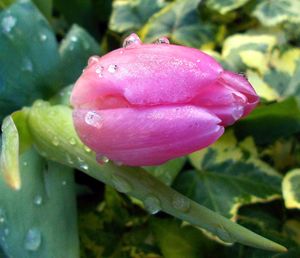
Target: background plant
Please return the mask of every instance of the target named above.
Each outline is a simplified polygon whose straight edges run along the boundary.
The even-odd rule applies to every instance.
[[[294,0],[260,1],[183,0],[171,1],[157,0],[39,1],[16,1],[2,0],[0,18],[0,119],[25,106],[30,106],[36,99],[43,99],[51,102],[36,101],[34,106],[15,113],[3,122],[2,148],[11,155],[1,154],[2,164],[2,174],[11,187],[1,179],[0,188],[0,257],[77,257],[80,249],[81,257],[180,257],[299,257],[300,228],[299,213],[300,202],[299,187],[300,182],[298,133],[300,129],[299,95],[300,91],[300,29],[299,1]],[[277,254],[239,245],[225,246],[221,239],[193,227],[162,213],[152,216],[145,212],[140,201],[116,191],[111,187],[89,177],[85,173],[107,182],[115,182],[113,186],[122,192],[128,192],[128,185],[104,176],[120,172],[115,167],[105,163],[101,168],[91,168],[93,154],[81,145],[75,136],[64,135],[64,128],[72,123],[67,119],[69,93],[73,83],[80,74],[89,56],[95,54],[103,54],[120,46],[122,39],[131,32],[137,32],[145,42],[150,42],[161,36],[168,36],[172,43],[186,45],[204,50],[219,60],[225,68],[246,74],[261,98],[261,105],[248,117],[230,128],[220,141],[211,147],[157,167],[146,168],[149,173],[195,201],[289,248],[289,253]],[[71,149],[85,154],[82,160],[67,151]],[[61,133],[61,138],[54,134],[58,129]],[[18,192],[10,188],[22,187]]]

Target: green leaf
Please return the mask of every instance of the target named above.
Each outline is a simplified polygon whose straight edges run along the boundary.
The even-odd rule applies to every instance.
[[[31,103],[38,98],[45,98],[51,96],[58,88],[58,72],[59,56],[55,36],[51,30],[48,23],[35,6],[29,2],[20,2],[12,5],[7,9],[0,13],[0,19],[2,27],[0,31],[0,121],[6,115],[23,106]]]
[[[246,4],[249,0],[209,0],[205,2],[208,8],[215,10],[222,14],[225,14],[242,6]]]
[[[76,135],[72,120],[71,109],[65,106],[51,106],[46,102],[39,101],[31,108],[29,116],[28,123],[34,142],[40,153],[52,160],[77,168],[89,175],[107,184],[112,186],[118,190],[144,202],[145,206],[152,214],[161,210],[178,218],[188,222],[193,225],[200,227],[212,232],[217,235],[228,238],[232,241],[237,241],[248,245],[270,250],[285,251],[284,247],[266,239],[236,224],[216,213],[192,201],[166,185],[140,168],[126,167],[120,167],[109,162],[100,166],[97,162],[93,153],[82,144]]]
[[[243,71],[247,68],[255,69],[262,73],[268,70],[268,57],[273,49],[277,43],[277,39],[275,35],[267,34],[257,34],[259,35],[251,34],[235,34],[235,35],[228,37],[223,44],[222,54],[222,58],[228,62],[236,71]]]
[[[261,144],[271,143],[277,139],[282,137],[286,137],[296,133],[300,131],[300,111],[298,101],[294,98],[289,98],[280,102],[267,105],[263,105],[258,107],[247,117],[234,126],[235,132],[238,137],[245,137],[249,135],[253,136],[256,143]]]
[[[280,198],[280,190],[281,178],[279,174],[269,166],[258,158],[255,147],[250,138],[238,144],[232,132],[228,131],[225,135],[209,148],[194,153],[190,155],[193,164],[198,170],[193,170],[182,173],[177,179],[175,183],[175,188],[197,202],[231,219],[236,220],[238,210],[242,205],[260,202],[264,202]]]
[[[19,257],[30,258],[34,256],[47,258],[54,257],[64,257],[68,258],[79,257],[79,252],[76,211],[74,182],[72,170],[53,162],[46,162],[39,156],[35,150],[31,148],[24,152],[20,157],[20,166],[22,182],[22,188],[18,191],[13,190],[7,186],[2,177],[0,179],[0,212],[1,216],[0,235],[0,243],[8,257]]]
[[[121,33],[138,30],[146,23],[151,16],[162,8],[165,4],[164,0],[163,1],[159,0],[118,0],[113,2],[113,10],[110,19],[109,24],[109,28],[114,31]]]
[[[213,46],[213,41],[215,37],[216,29],[214,25],[202,21],[199,15],[197,8],[201,0],[178,0],[169,4],[150,18],[148,22],[141,30],[141,36],[144,41],[151,42],[162,36],[166,36],[170,38],[172,42],[183,45],[194,47],[196,48]]]
[[[282,190],[285,203],[285,206],[290,209],[295,208],[300,209],[300,169],[293,169],[285,175],[282,185]]]
[[[257,18],[264,26],[274,26],[280,23],[288,21],[292,22],[296,22],[299,23],[300,21],[299,11],[300,9],[300,2],[296,0],[278,0],[274,1],[264,0],[258,4],[253,12],[253,16]]]
[[[68,33],[60,45],[59,50],[61,57],[61,66],[64,71],[62,81],[63,79],[63,85],[67,85],[73,83],[81,74],[84,67],[86,66],[88,58],[93,55],[100,55],[100,47],[96,41],[91,37],[87,31],[77,25],[73,25]]]
[[[274,51],[271,58],[268,66],[271,68],[264,72],[263,78],[265,82],[269,85],[275,90],[277,91],[279,96],[300,96],[300,48],[292,48],[287,50],[282,53],[278,51]]]
[[[159,166],[152,166],[144,167],[145,170],[152,175],[167,185],[171,185],[175,178],[181,170],[184,164],[186,159],[184,157],[176,159],[167,162]]]
[[[167,219],[151,219],[151,226],[154,232],[154,235],[157,241],[162,253],[164,258],[200,258],[205,257],[205,253],[209,253],[209,249],[208,241],[200,231],[190,226],[181,227],[179,221]]]

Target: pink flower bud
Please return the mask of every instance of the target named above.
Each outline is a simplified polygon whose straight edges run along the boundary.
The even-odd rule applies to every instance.
[[[76,83],[71,98],[71,102],[74,107],[73,117],[76,130],[83,142],[97,153],[117,162],[134,166],[157,165],[174,158],[182,156],[205,147],[216,141],[224,133],[224,126],[231,125],[237,120],[246,115],[257,105],[259,99],[249,82],[241,75],[226,71],[210,56],[196,49],[170,44],[166,38],[159,39],[153,44],[142,44],[137,35],[133,34],[125,39],[123,47],[109,53],[102,57],[90,57],[88,66]]]

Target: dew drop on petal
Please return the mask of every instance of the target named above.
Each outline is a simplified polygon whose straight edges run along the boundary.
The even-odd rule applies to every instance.
[[[177,195],[173,197],[172,201],[172,205],[174,208],[183,212],[187,212],[190,208],[191,205],[190,200],[183,196],[179,196]]]
[[[96,74],[98,74],[98,77],[102,78],[103,76],[103,70],[104,70],[103,66],[101,66],[97,65],[95,69]]]
[[[239,105],[233,109],[232,113],[232,117],[236,120],[240,119],[244,113],[244,107],[240,105]]]
[[[110,66],[109,64],[108,71],[110,73],[115,73],[116,72],[118,67],[116,66],[118,65],[112,64]]]
[[[30,228],[26,234],[24,242],[24,246],[26,250],[33,251],[37,251],[39,248],[41,244],[42,240],[42,236],[40,230],[36,228]]]
[[[91,56],[88,60],[88,65],[90,66],[95,64],[99,62],[100,61],[100,57],[95,55],[93,56]]]
[[[102,126],[103,119],[102,118],[97,112],[93,111],[89,111],[85,116],[85,122],[89,125],[97,128],[101,128]]]
[[[113,175],[112,178],[112,182],[113,186],[117,189],[116,190],[122,193],[127,193],[131,191],[132,191],[132,187],[130,183],[125,180],[126,179],[119,177],[121,176],[117,176]]]
[[[160,37],[153,43],[160,44],[170,44],[169,39],[166,37]]]
[[[159,212],[161,210],[161,206],[160,201],[156,196],[152,195],[148,195],[144,200],[143,202],[146,210],[151,214],[155,214]]]
[[[123,48],[132,48],[142,44],[141,40],[140,39],[137,34],[133,33],[127,37],[123,42]]]

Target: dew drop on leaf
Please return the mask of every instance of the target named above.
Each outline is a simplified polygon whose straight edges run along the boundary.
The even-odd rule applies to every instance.
[[[105,156],[101,154],[97,154],[96,157],[97,162],[103,165],[104,164],[109,162],[109,159]]]
[[[52,143],[54,146],[58,146],[59,145],[59,141],[57,137],[55,135],[52,140]]]
[[[41,244],[42,240],[42,236],[40,230],[36,228],[30,228],[26,234],[24,242],[24,246],[26,250],[33,251],[37,251],[39,248]]]
[[[191,205],[190,200],[183,196],[177,196],[177,195],[173,197],[172,201],[172,205],[174,208],[183,212],[187,212],[190,208]]]
[[[152,195],[148,195],[144,200],[144,203],[143,201],[146,210],[151,214],[155,214],[159,212],[161,210],[161,206],[160,201],[156,196]]]
[[[4,17],[1,22],[3,32],[7,33],[11,32],[11,31],[16,24],[17,21],[16,18],[10,15],[11,16]]]
[[[40,206],[41,205],[43,201],[42,196],[38,195],[36,196],[35,196],[34,200],[34,204],[38,206]]]

